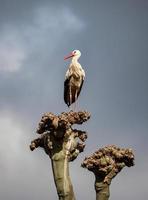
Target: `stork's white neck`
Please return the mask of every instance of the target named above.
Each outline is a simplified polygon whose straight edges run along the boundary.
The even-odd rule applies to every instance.
[[[80,63],[78,62],[79,56],[74,56],[72,59],[72,64],[76,65],[76,64]]]

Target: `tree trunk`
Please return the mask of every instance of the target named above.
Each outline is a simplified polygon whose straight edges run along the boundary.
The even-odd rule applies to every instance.
[[[75,198],[71,181],[69,174],[69,163],[67,158],[66,155],[64,155],[63,151],[60,152],[53,156],[51,160],[52,164],[52,167],[54,178],[55,183],[57,191],[59,198],[59,200],[75,200]]]

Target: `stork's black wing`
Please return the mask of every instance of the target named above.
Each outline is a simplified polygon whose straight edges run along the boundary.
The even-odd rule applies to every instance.
[[[69,81],[70,83],[70,77],[64,81],[64,100],[67,105],[70,106],[70,86]]]

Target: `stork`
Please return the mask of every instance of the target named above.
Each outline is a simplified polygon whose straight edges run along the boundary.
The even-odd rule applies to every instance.
[[[71,63],[67,71],[65,76],[64,87],[64,100],[68,107],[72,104],[77,100],[79,95],[81,91],[85,76],[85,73],[83,69],[78,61],[81,55],[81,52],[78,50],[74,50],[67,56],[63,59],[65,60],[69,58],[72,58]]]

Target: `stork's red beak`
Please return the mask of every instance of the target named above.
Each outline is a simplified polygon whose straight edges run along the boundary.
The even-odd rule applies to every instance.
[[[65,60],[74,56],[75,55],[71,52],[68,56],[64,57],[64,61]]]

